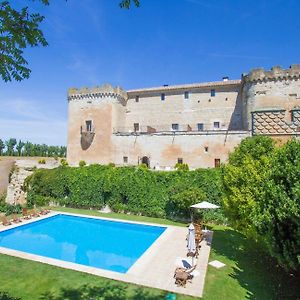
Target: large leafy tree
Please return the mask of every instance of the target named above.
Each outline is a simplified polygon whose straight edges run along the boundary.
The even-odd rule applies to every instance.
[[[17,142],[15,138],[11,138],[5,142],[7,150],[7,155],[12,156],[10,155],[14,155],[14,147],[16,146]]]
[[[287,269],[294,270],[300,269],[299,261],[300,255],[300,143],[294,140],[289,142],[280,148],[275,148],[272,139],[265,137],[259,136],[243,140],[241,144],[229,158],[229,164],[224,167],[223,174],[224,192],[225,196],[224,201],[224,208],[228,218],[235,228],[262,241],[268,251],[273,257],[277,259],[278,263]]]
[[[40,28],[39,27],[44,18],[44,17],[37,13],[30,13],[28,7],[25,7],[19,10],[15,9],[11,4],[10,1],[2,1],[0,4],[0,69],[0,75],[4,81],[10,81],[14,79],[18,81],[29,77],[31,70],[27,67],[28,63],[23,55],[23,50],[29,46],[33,47],[41,45],[42,46],[47,46],[47,42]],[[40,0],[43,4],[47,5],[49,4],[48,0]]]
[[[31,13],[28,7],[24,7],[20,9],[16,9],[11,3],[13,1],[0,1],[0,75],[5,82],[11,81],[13,80],[20,81],[24,79],[29,78],[31,71],[28,67],[28,63],[24,56],[24,51],[27,47],[46,46],[48,45],[47,41],[40,27],[40,26],[45,17],[37,13]],[[128,0],[122,0],[120,3],[120,7],[129,9],[132,1]],[[38,0],[45,5],[49,5],[49,0]],[[132,0],[137,7],[140,5],[139,0]]]

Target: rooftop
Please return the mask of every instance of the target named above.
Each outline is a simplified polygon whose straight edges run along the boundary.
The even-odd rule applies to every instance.
[[[132,94],[142,93],[153,92],[174,91],[175,90],[187,90],[197,88],[209,88],[213,87],[226,86],[239,85],[241,82],[241,80],[223,80],[221,81],[207,82],[177,85],[165,85],[157,87],[144,88],[128,90],[127,92],[129,95]]]

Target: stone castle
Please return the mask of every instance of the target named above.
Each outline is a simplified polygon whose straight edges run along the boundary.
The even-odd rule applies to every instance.
[[[261,69],[254,69],[247,74],[243,74],[241,80],[230,80],[226,77],[221,81],[170,86],[164,85],[159,87],[139,89],[125,91],[121,88],[108,85],[92,88],[70,89],[68,93],[69,112],[68,123],[68,139],[67,160],[72,165],[78,165],[80,160],[90,163],[125,165],[136,165],[144,163],[153,168],[170,170],[177,163],[187,163],[191,168],[206,167],[217,167],[228,159],[228,154],[246,137],[260,134],[267,135],[285,140],[293,136],[298,137],[300,133],[300,65],[292,65],[288,70],[277,66],[268,71]]]

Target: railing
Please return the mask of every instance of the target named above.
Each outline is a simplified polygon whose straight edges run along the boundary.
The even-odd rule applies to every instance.
[[[144,126],[139,126],[139,128],[134,128],[134,126],[130,127],[117,127],[113,128],[113,133],[116,134],[144,134],[167,133],[181,133],[196,132],[200,133],[215,132],[221,132],[225,133],[229,130],[222,124],[221,123],[222,128],[210,128],[213,126],[210,124],[206,126],[203,126],[203,129],[199,128],[197,124],[178,124],[178,128],[172,127],[172,125],[166,125]]]
[[[95,133],[95,128],[93,125],[91,128],[87,128],[87,127],[86,125],[82,125],[80,128],[80,132],[81,134],[86,133]],[[89,129],[91,130],[88,130]]]

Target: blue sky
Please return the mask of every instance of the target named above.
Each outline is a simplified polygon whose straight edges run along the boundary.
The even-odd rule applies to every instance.
[[[67,136],[67,91],[69,87],[90,87],[108,82],[128,89],[169,84],[177,84],[219,80],[225,75],[233,79],[237,79],[252,68],[261,67],[268,69],[274,65],[288,67],[292,64],[300,62],[300,20],[299,16],[300,1],[294,0],[226,0],[142,0],[140,9],[122,10],[118,7],[119,0],[52,0],[50,6],[44,7],[37,2],[22,1],[46,17],[42,27],[49,43],[48,47],[31,48],[24,52],[32,71],[30,79],[19,82],[5,83],[0,81],[0,138],[5,139],[10,137],[55,145],[65,145]]]

